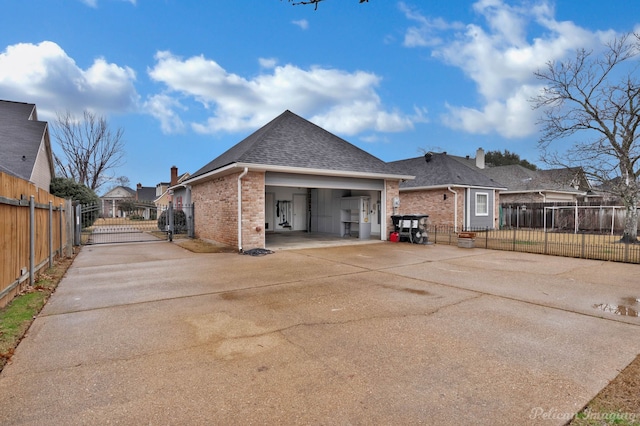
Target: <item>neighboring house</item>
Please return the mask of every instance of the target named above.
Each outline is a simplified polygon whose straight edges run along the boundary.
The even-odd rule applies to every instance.
[[[482,170],[485,175],[504,185],[507,189],[500,194],[502,204],[535,203],[572,202],[585,201],[587,196],[591,191],[591,187],[580,169],[531,170],[520,165],[507,165],[505,166],[489,167]]]
[[[365,230],[374,238],[385,240],[392,228],[393,200],[399,196],[398,190],[400,181],[414,178],[406,173],[400,173],[383,161],[289,111],[285,112],[197,171],[181,184],[191,188],[191,200],[195,205],[195,229],[197,238],[214,240],[237,248],[264,248],[266,232],[302,231],[324,233],[339,236],[345,235],[346,223],[351,222],[354,211],[358,225],[358,236],[366,238]]]
[[[134,202],[136,199],[136,191],[130,188],[122,186],[117,186],[109,191],[101,197],[101,208],[102,216],[106,218],[126,217],[126,209],[121,208],[121,204],[124,202]]]
[[[24,103],[0,100],[0,171],[7,173],[31,182],[39,188],[49,191],[51,181],[55,175],[55,171],[48,127],[47,122],[38,121],[36,108],[35,104]]]
[[[137,183],[136,192],[135,198],[136,204],[135,214],[142,217],[147,220],[153,219],[157,219],[156,207],[154,203],[156,191],[156,187],[143,187],[141,183]]]
[[[191,176],[188,172],[178,176],[178,169],[176,166],[172,166],[170,172],[171,179],[169,183],[161,183],[156,186],[156,197],[154,202],[157,207],[162,210],[166,209],[170,201],[174,203],[174,208],[180,209],[184,206],[191,204],[191,199],[190,188],[182,184],[185,181]],[[160,189],[163,192],[159,192]]]
[[[400,182],[400,199],[399,214],[429,214],[428,224],[432,225],[453,227],[456,232],[469,229],[486,228],[492,229],[499,226],[499,205],[501,194],[505,187],[484,175],[468,158],[453,156],[446,153],[429,153],[423,156],[389,163],[397,169],[415,176],[414,180]]]

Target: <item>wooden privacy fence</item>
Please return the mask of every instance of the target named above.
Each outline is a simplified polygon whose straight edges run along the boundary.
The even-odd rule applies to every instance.
[[[624,206],[618,205],[603,205],[591,202],[581,202],[577,203],[505,203],[500,206],[500,228],[519,228],[542,229],[555,231],[594,232],[598,233],[621,234],[624,230],[626,210]]]
[[[43,268],[52,266],[56,257],[72,255],[73,245],[73,210],[71,201],[54,196],[25,180],[0,172],[0,307],[6,306],[12,298],[28,285],[33,285],[37,275]]]

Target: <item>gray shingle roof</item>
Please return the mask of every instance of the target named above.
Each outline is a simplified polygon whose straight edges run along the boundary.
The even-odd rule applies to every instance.
[[[30,180],[41,143],[47,127],[47,122],[37,121],[35,105],[31,104],[0,100],[0,169],[26,180]]]
[[[490,167],[483,170],[482,173],[507,187],[509,191],[522,192],[541,191],[557,191],[577,193],[582,193],[583,191],[570,186],[569,176],[575,176],[576,170],[572,175],[570,170],[541,170],[535,171],[524,167],[520,165],[508,165],[504,166]]]
[[[396,170],[383,161],[333,134],[287,110],[264,126],[191,175],[193,178],[235,163],[290,167],[333,171],[356,172],[389,175],[397,175]]]
[[[155,200],[156,196],[156,188],[154,187],[143,187],[136,190],[137,196],[137,200],[140,201],[151,201]]]
[[[400,189],[406,189],[439,186],[446,186],[453,185],[478,187],[499,188],[504,186],[481,173],[476,169],[466,165],[455,157],[444,153],[429,153],[432,155],[427,163],[425,155],[424,156],[388,163],[398,170],[402,171],[406,174],[414,175],[416,179],[405,181],[400,183]]]

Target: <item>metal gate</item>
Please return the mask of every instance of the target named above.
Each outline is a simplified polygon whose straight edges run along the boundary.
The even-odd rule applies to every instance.
[[[76,206],[76,234],[75,241],[76,245],[135,242],[159,241],[165,239],[172,239],[173,234],[186,234],[193,238],[193,205],[182,206],[178,209],[174,209],[171,203],[166,206],[157,206],[151,203],[131,203],[125,211],[119,211],[120,217],[111,217],[102,213],[99,204],[80,205]]]

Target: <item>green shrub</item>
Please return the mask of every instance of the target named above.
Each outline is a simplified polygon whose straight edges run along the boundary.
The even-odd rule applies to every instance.
[[[181,210],[173,210],[174,224],[174,234],[185,233],[187,232],[187,220],[185,212]],[[161,231],[165,231],[168,223],[168,210],[163,211],[158,219],[158,227]]]

